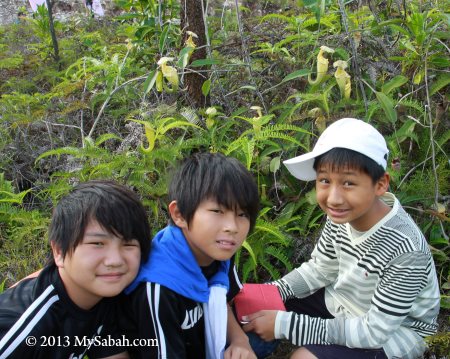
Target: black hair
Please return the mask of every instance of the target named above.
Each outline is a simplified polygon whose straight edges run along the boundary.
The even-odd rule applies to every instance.
[[[183,160],[181,165],[172,177],[169,187],[169,201],[176,200],[180,213],[189,225],[194,216],[194,214],[201,202],[208,199],[213,199],[226,208],[234,210],[238,207],[248,215],[250,220],[250,232],[254,228],[259,209],[259,198],[258,189],[253,177],[243,164],[237,159],[225,156],[219,153],[197,153]]]
[[[335,148],[316,158],[313,166],[316,171],[319,167],[328,165],[331,166],[331,171],[338,171],[345,168],[351,169],[355,169],[367,174],[372,180],[374,184],[380,179],[381,179],[385,172],[384,168],[373,160],[365,155],[359,152],[344,148]]]
[[[61,249],[63,257],[72,254],[76,247],[82,242],[86,228],[90,220],[96,220],[106,231],[127,241],[135,239],[140,243],[141,253],[141,261],[146,261],[150,252],[151,234],[147,214],[138,196],[130,189],[113,181],[99,180],[92,180],[78,185],[59,201],[54,210],[49,228],[49,240]]]

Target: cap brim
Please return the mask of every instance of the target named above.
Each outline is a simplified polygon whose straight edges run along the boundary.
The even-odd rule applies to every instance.
[[[316,172],[313,167],[315,158],[325,153],[330,149],[324,148],[319,151],[314,151],[283,161],[283,163],[292,175],[300,180],[309,181],[316,179]]]

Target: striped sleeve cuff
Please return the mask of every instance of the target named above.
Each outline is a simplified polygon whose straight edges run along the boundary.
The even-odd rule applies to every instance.
[[[291,317],[296,313],[290,312],[278,311],[276,318],[275,323],[274,333],[275,339],[288,339],[289,328],[291,321]]]
[[[292,312],[286,312],[278,311],[275,321],[274,336],[277,339],[284,339],[288,340],[295,345],[300,346],[308,344],[319,344],[324,345],[331,344],[326,340],[327,336],[326,319],[311,317],[307,315],[299,314]]]
[[[272,282],[270,282],[267,284],[276,285],[279,291],[283,301],[284,303],[287,299],[295,297],[294,296],[294,294],[288,283],[283,279],[280,279]]]

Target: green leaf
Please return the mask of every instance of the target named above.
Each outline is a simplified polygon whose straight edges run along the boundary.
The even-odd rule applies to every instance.
[[[446,40],[450,39],[450,32],[446,31],[437,31],[434,33],[434,37],[438,38],[442,40]]]
[[[202,85],[202,92],[203,96],[207,97],[210,91],[211,83],[211,79],[207,79]]]
[[[244,247],[250,255],[251,258],[255,266],[257,264],[257,260],[254,252],[250,244],[249,244],[247,240],[245,240],[242,245],[243,249]]]
[[[200,67],[205,66],[216,65],[221,63],[220,60],[214,59],[200,59],[192,62],[191,65],[193,67]]]
[[[405,40],[400,43],[407,49],[410,50],[413,54],[418,55],[417,51],[415,47],[412,43],[412,42],[408,40]]]
[[[392,100],[382,92],[375,92],[377,98],[381,106],[385,113],[387,118],[391,123],[395,123],[397,120],[397,115],[396,111],[393,106]]]
[[[446,68],[450,67],[450,60],[441,56],[433,56],[429,59],[428,63],[434,67],[445,68]]]
[[[430,240],[430,244],[434,246],[448,246],[448,240],[445,240],[447,239],[441,237],[437,237]]]
[[[448,261],[448,257],[444,251],[436,248],[430,247],[433,257],[434,261],[438,263],[445,263]]]
[[[165,53],[164,48],[166,41],[166,40],[168,36],[168,32],[170,27],[170,23],[168,26],[165,26],[160,36],[159,47],[159,52],[161,53]]]
[[[307,69],[300,69],[302,70],[298,70],[286,76],[281,82],[282,83],[295,79],[301,77],[305,77],[311,74],[311,70]]]
[[[407,37],[411,35],[410,34],[407,30],[400,26],[395,24],[390,25],[391,28],[395,30],[396,30],[401,33]]]
[[[394,89],[400,87],[406,83],[408,82],[408,78],[404,76],[400,75],[396,76],[391,80],[383,85],[381,89],[382,92],[387,95]]]
[[[188,47],[183,48],[179,53],[178,57],[179,59],[177,63],[180,68],[184,69],[187,65],[189,60],[189,56],[194,50],[194,48],[188,46]]]
[[[417,143],[418,141],[416,135],[414,132],[414,129],[416,125],[416,122],[412,120],[408,120],[403,124],[401,128],[396,131],[394,142],[401,143],[407,139],[411,138],[416,140]]]
[[[279,156],[278,156],[274,158],[270,161],[270,163],[269,167],[271,172],[274,173],[279,170],[281,161],[281,157]]]
[[[147,78],[144,83],[143,88],[144,86],[144,95],[146,95],[153,87],[155,83],[157,76],[157,70],[152,70],[154,71],[150,72]]]

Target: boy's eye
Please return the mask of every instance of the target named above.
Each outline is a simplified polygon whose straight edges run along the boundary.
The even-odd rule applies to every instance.
[[[245,212],[241,212],[237,214],[239,215],[237,216],[245,218],[249,218],[249,214]]]
[[[88,244],[96,247],[103,247],[104,245],[104,243],[102,242],[97,242],[93,241],[95,242],[88,242]]]
[[[210,209],[211,212],[218,213],[222,213],[222,210],[220,209]]]
[[[133,239],[133,240],[125,242],[125,244],[124,245],[128,247],[140,247],[140,243],[137,240]]]
[[[349,181],[345,181],[344,184],[344,186],[348,187],[353,185],[355,184]]]
[[[318,178],[317,180],[319,183],[326,184],[329,182],[326,178]]]

